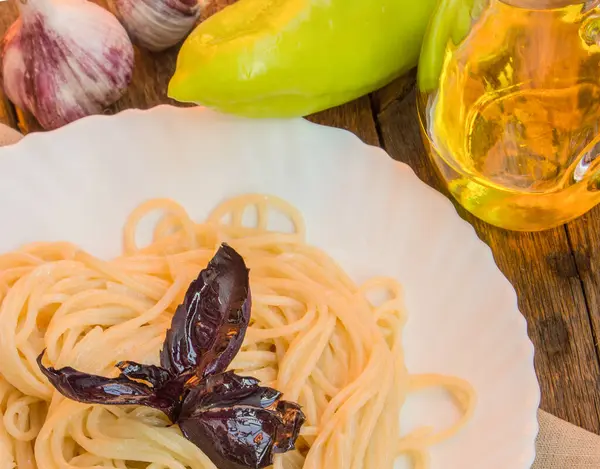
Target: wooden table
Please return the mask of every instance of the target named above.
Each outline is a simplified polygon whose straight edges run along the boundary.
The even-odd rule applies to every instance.
[[[508,232],[486,225],[457,206],[461,216],[473,224],[480,238],[492,248],[497,264],[515,287],[520,299],[520,307],[529,324],[529,333],[536,347],[536,366],[542,390],[542,408],[562,418],[600,434],[600,306],[600,207],[573,223],[547,232],[526,234]],[[414,73],[399,80],[382,90],[351,103],[310,117],[313,122],[346,129],[356,134],[366,143],[383,147],[393,158],[409,164],[423,181],[443,191],[428,160],[419,135],[419,126],[415,110]],[[166,96],[166,86],[175,66],[176,50],[158,54],[137,51],[134,81],[127,94],[108,112],[115,112],[128,108],[149,108],[159,104],[172,103]],[[31,117],[17,112],[0,90],[0,121],[26,132],[36,131],[40,128]],[[17,16],[13,6],[0,2],[0,31],[1,35]],[[233,0],[217,0],[206,14],[210,14],[221,5]]]

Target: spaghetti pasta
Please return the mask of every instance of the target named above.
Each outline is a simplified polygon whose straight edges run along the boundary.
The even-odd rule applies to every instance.
[[[253,302],[252,319],[242,348],[230,367],[238,373],[260,379],[264,384],[283,391],[285,399],[300,403],[307,418],[294,451],[276,457],[274,469],[391,469],[396,458],[403,453],[412,457],[416,467],[425,467],[427,448],[455,434],[470,419],[475,403],[473,388],[462,379],[432,375],[411,377],[404,365],[401,336],[406,317],[400,284],[391,278],[376,278],[358,287],[328,255],[306,243],[302,214],[281,199],[260,195],[246,195],[229,200],[217,207],[203,224],[193,222],[182,207],[170,200],[152,200],[135,209],[125,225],[122,256],[109,261],[98,259],[68,243],[37,243],[0,257],[0,469],[69,469],[73,468],[164,469],[211,469],[215,466],[158,411],[144,407],[114,407],[76,403],[60,396],[47,381],[35,362],[42,349],[53,367],[71,366],[88,373],[114,376],[114,365],[123,359],[158,365],[159,351],[172,316],[187,287],[224,241],[232,245],[244,258],[249,267]],[[463,416],[453,427],[436,435],[425,429],[401,438],[398,415],[409,391],[439,385],[453,395]],[[146,246],[137,245],[138,226],[151,211],[162,213],[155,225],[152,241]],[[275,212],[288,219],[290,231],[272,232],[270,222]],[[373,291],[384,293],[384,301],[370,302]],[[252,223],[244,223],[251,212]]]

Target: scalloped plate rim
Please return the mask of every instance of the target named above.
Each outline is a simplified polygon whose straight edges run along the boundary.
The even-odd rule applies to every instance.
[[[427,188],[431,196],[443,202],[448,209],[454,211],[456,222],[469,229],[469,236],[476,242],[484,246],[496,269],[499,279],[509,286],[509,290],[514,302],[514,313],[517,313],[516,319],[520,322],[520,330],[514,333],[522,335],[527,347],[527,360],[538,388],[529,390],[537,404],[531,408],[531,414],[527,418],[531,424],[530,441],[527,442],[527,449],[523,449],[523,461],[527,460],[528,465],[517,469],[528,469],[533,463],[535,459],[535,440],[539,431],[537,412],[541,398],[541,394],[534,364],[534,347],[529,337],[527,321],[519,309],[516,291],[509,281],[497,266],[491,248],[479,238],[473,226],[459,216],[451,202],[443,195],[421,181],[411,167],[404,163],[392,160],[384,149],[365,143],[357,136],[349,131],[343,129],[316,124],[305,119],[285,119],[291,121],[302,121],[304,125],[320,129],[325,129],[332,134],[337,134],[345,138],[352,137],[356,145],[360,144],[375,156],[381,158],[385,156],[390,165],[395,165],[402,168],[409,178],[413,179],[419,184]],[[30,150],[39,148],[44,141],[58,140],[82,133],[97,126],[99,122],[105,123],[109,122],[113,125],[140,116],[150,119],[152,115],[159,113],[177,113],[191,110],[210,113],[220,119],[230,119],[234,121],[247,121],[242,117],[227,115],[222,115],[209,109],[198,107],[178,107],[166,104],[162,104],[149,109],[127,109],[112,115],[96,115],[87,117],[50,132],[38,132],[30,134],[17,143],[0,148],[0,158],[17,156]],[[272,121],[282,121],[278,119],[259,119],[260,125],[267,125]]]

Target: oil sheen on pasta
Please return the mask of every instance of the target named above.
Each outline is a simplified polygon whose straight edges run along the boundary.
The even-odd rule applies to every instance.
[[[378,278],[358,287],[325,253],[305,243],[303,218],[294,208],[277,198],[249,194],[226,202],[217,207],[205,223],[193,223],[183,208],[171,200],[152,200],[134,211],[125,225],[123,255],[111,261],[100,260],[68,243],[37,243],[0,256],[0,414],[0,469],[72,469],[85,467],[129,469],[214,469],[214,465],[159,412],[146,407],[111,407],[83,404],[62,398],[45,379],[34,362],[44,348],[49,365],[57,368],[68,365],[85,372],[109,376],[116,362],[125,359],[151,364],[159,364],[159,351],[175,309],[189,285],[223,241],[232,245],[244,258],[249,268],[253,302],[252,320],[242,348],[230,367],[240,374],[256,377],[265,385],[281,389],[285,398],[300,403],[307,418],[294,451],[276,457],[274,469],[343,469],[358,466],[368,469],[391,469],[399,454],[409,454],[417,467],[426,467],[426,447],[452,436],[467,422],[473,412],[474,396],[471,386],[459,378],[436,376],[410,377],[403,363],[401,336],[406,315],[400,286],[394,279]],[[425,429],[402,437],[397,418],[406,396],[415,387],[444,386],[454,397],[463,417],[452,427],[435,435]],[[154,210],[163,214],[155,226],[153,242],[142,248],[135,243],[139,221]],[[284,233],[269,231],[271,217],[275,211],[286,216],[292,229]],[[389,299],[379,304],[371,304],[365,295],[373,290],[383,290]],[[253,209],[257,217],[250,227],[243,225],[244,211]]]

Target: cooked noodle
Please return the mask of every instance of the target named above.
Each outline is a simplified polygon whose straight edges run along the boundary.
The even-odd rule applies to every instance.
[[[416,467],[426,467],[426,448],[454,435],[473,413],[474,395],[471,385],[459,379],[434,375],[411,377],[404,366],[401,336],[406,316],[400,284],[391,278],[376,278],[359,287],[355,285],[339,266],[323,252],[305,243],[304,224],[299,212],[278,198],[247,194],[221,204],[202,225],[192,221],[181,206],[169,200],[153,200],[134,210],[124,229],[124,255],[108,262],[98,259],[67,243],[40,243],[0,256],[0,451],[0,469],[118,468],[123,469],[211,469],[215,466],[159,412],[145,407],[113,407],[75,403],[56,393],[37,367],[36,356],[46,348],[47,363],[55,367],[71,366],[89,373],[116,376],[115,364],[123,359],[158,365],[161,345],[173,314],[189,284],[206,265],[221,242],[229,242],[245,259],[251,271],[252,319],[244,344],[231,367],[240,374],[253,376],[284,392],[285,399],[300,402],[307,417],[295,451],[276,457],[274,469],[392,469],[394,460],[402,453],[411,456]],[[442,387],[453,396],[463,417],[451,428],[438,434],[424,428],[401,438],[398,415],[409,391],[431,386]],[[139,248],[136,241],[139,222],[152,211],[162,212],[150,244]],[[269,231],[273,213],[284,214],[293,228],[288,232]],[[373,305],[368,299],[375,290],[387,298]],[[254,224],[245,227],[247,210],[255,210]]]

